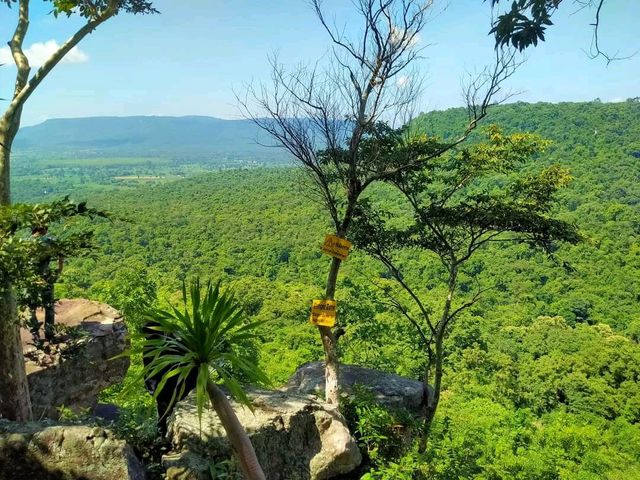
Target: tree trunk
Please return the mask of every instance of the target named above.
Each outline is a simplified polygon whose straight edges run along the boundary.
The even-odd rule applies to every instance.
[[[99,25],[117,13],[121,2],[117,0],[110,0],[99,16],[84,25],[52,55],[46,60],[33,77],[29,80],[30,66],[22,47],[29,25],[29,0],[20,0],[19,5],[19,16],[15,31],[11,40],[8,44],[17,68],[16,81],[13,97],[8,107],[0,119],[0,206],[11,205],[10,176],[10,156],[12,144],[20,126],[22,110],[25,102],[42,81],[70,50]],[[18,420],[28,420],[31,416],[31,407],[21,345],[16,302],[10,279],[0,279],[0,417]]]
[[[427,400],[423,407],[422,413],[424,417],[424,421],[422,425],[422,435],[418,444],[418,450],[421,454],[427,451],[427,444],[431,430],[431,426],[436,415],[440,401],[440,391],[442,388],[442,340],[438,341],[436,338],[436,349],[435,372],[433,386],[433,395],[429,391],[429,385],[425,382],[425,388],[427,391]]]
[[[22,349],[15,296],[10,283],[5,281],[0,286],[0,345],[0,417],[17,421],[31,421],[31,407]]]
[[[55,328],[54,329],[55,319],[55,298],[54,294],[55,284],[55,277],[50,267],[51,261],[51,257],[46,257],[40,261],[38,267],[38,272],[46,284],[41,288],[40,296],[44,313],[44,328],[45,338],[50,341],[54,338]]]
[[[444,353],[443,344],[446,333],[447,326],[450,319],[451,307],[457,284],[458,264],[454,256],[452,258],[449,272],[448,293],[443,310],[442,315],[435,332],[435,367],[433,391],[433,395],[427,403],[425,411],[425,418],[423,426],[423,435],[419,443],[419,452],[423,453],[426,451],[428,438],[430,431],[439,403],[442,385],[443,369],[443,359]]]
[[[0,119],[0,205],[9,205],[11,200],[10,187],[10,151],[12,139],[8,132],[9,128],[6,122]]]
[[[258,461],[255,451],[247,434],[238,419],[229,401],[224,393],[216,384],[209,380],[207,384],[207,390],[211,403],[217,414],[239,461],[241,469],[247,480],[266,480],[265,475]]]
[[[42,300],[45,317],[44,322],[44,326],[45,338],[48,340],[53,340],[55,333],[55,307],[54,286],[47,278],[47,285],[43,288],[41,296],[42,296]]]
[[[40,324],[37,317],[37,304],[35,305],[30,305],[29,308],[30,317],[28,326],[32,336],[33,342],[38,342],[40,338]]]
[[[432,395],[427,395],[427,400],[423,412],[424,416],[423,431],[419,444],[419,452],[422,453],[426,452],[428,438],[431,428],[438,407],[441,392],[443,371],[442,372],[443,352],[443,338],[444,332],[438,331],[435,344],[435,366],[433,390]],[[428,389],[428,385],[424,387]]]
[[[9,279],[2,279],[0,285],[0,417],[18,421],[27,421],[31,419],[31,406],[20,337],[20,330],[15,295]],[[0,122],[0,206],[9,206],[11,201],[10,182],[10,151],[17,129],[17,122],[8,123],[4,117]]]
[[[318,326],[325,354],[325,401],[329,404],[339,406],[340,402],[339,391],[339,372],[338,339],[330,327]],[[349,195],[349,199],[344,218],[336,233],[339,238],[345,238],[353,218],[354,211],[359,197],[360,191],[352,191]],[[334,257],[331,262],[328,276],[325,294],[325,298],[329,300],[334,300],[338,275],[342,262],[340,259]]]
[[[319,330],[325,353],[325,399],[326,403],[337,406],[339,405],[339,362],[337,348],[337,339],[331,328],[320,326]]]
[[[339,363],[337,347],[337,339],[330,327],[318,326],[325,354],[325,401],[330,404],[339,406]],[[325,295],[326,299],[333,300],[335,296],[335,292],[338,274],[342,262],[337,258],[333,258],[330,267]]]

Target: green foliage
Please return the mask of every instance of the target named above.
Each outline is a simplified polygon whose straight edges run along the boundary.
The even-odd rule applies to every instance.
[[[575,414],[586,413],[611,420],[622,417],[633,424],[640,422],[640,348],[627,338],[614,332],[606,325],[587,326],[581,323],[571,328],[562,317],[541,317],[529,326],[515,327],[503,327],[491,341],[500,360],[493,368],[502,381],[497,386],[496,395],[503,401],[508,401],[518,408],[526,408],[540,415],[560,409]]]
[[[79,422],[86,421],[91,415],[91,408],[84,408],[77,412],[70,408],[65,406],[66,405],[62,405],[57,408],[58,415],[58,419],[63,422]]]
[[[93,231],[85,225],[78,226],[77,218],[85,217],[91,219],[108,216],[105,212],[87,207],[86,202],[74,203],[66,197],[48,204],[17,204],[9,207],[5,206],[0,207],[0,259],[0,267],[3,278],[12,281],[23,294],[21,298],[23,306],[30,306],[30,297],[44,285],[57,282],[58,264],[55,271],[51,268],[50,262],[58,263],[69,257],[83,255],[92,249]]]
[[[559,246],[552,260],[523,244],[490,244],[470,260],[459,287],[466,296],[477,286],[472,276],[481,276],[491,289],[463,315],[448,339],[442,399],[425,455],[418,454],[416,445],[397,457],[380,460],[371,473],[372,478],[503,479],[627,479],[640,478],[640,438],[637,409],[640,290],[640,183],[635,152],[640,151],[640,103],[632,99],[619,103],[512,104],[494,107],[487,121],[501,126],[505,137],[517,132],[532,132],[553,142],[521,170],[526,178],[558,164],[569,168],[573,180],[559,191],[549,215],[579,226],[584,242]],[[287,168],[230,170],[181,179],[112,185],[118,169],[88,168],[79,173],[76,165],[25,173],[17,159],[14,196],[39,202],[45,185],[69,188],[127,222],[100,223],[95,226],[96,256],[70,260],[57,288],[67,296],[87,296],[135,307],[137,298],[159,306],[179,302],[181,281],[188,275],[220,278],[232,286],[249,322],[265,321],[255,343],[257,363],[281,386],[301,363],[323,359],[317,332],[308,323],[309,300],[321,294],[329,259],[318,251],[329,225],[302,185],[298,171]],[[340,342],[343,360],[418,378],[424,370],[424,356],[416,348],[411,325],[392,308],[383,290],[392,283],[386,270],[356,249],[345,263],[338,290],[338,323],[346,331]],[[418,251],[399,253],[408,279],[441,297],[444,274],[439,260]],[[152,401],[140,380],[124,394],[116,392],[108,398],[123,406],[131,427],[137,423],[156,428]],[[413,128],[449,140],[468,119],[463,108],[420,115]],[[369,189],[368,199],[391,213],[400,229],[408,220],[401,196],[385,185]],[[132,375],[140,377],[141,363],[134,353]],[[152,174],[165,171],[166,164],[144,166]],[[139,340],[133,338],[133,350],[140,352]],[[157,303],[147,286],[155,285]],[[53,168],[57,160],[42,158]],[[482,140],[474,134],[472,144]],[[558,268],[566,261],[570,269]]]
[[[246,343],[257,338],[255,331],[263,322],[246,323],[243,312],[232,293],[220,290],[220,284],[213,285],[210,281],[203,288],[197,278],[190,286],[188,294],[184,283],[182,294],[182,311],[174,307],[166,310],[154,309],[147,314],[147,318],[154,323],[149,328],[157,332],[160,336],[147,336],[143,343],[143,353],[150,361],[143,369],[144,378],[162,375],[154,394],[154,399],[161,393],[168,380],[175,377],[180,388],[179,392],[174,391],[170,406],[176,397],[183,397],[187,379],[193,370],[197,372],[196,394],[198,414],[201,418],[207,395],[207,382],[212,381],[222,383],[238,401],[250,407],[250,402],[237,377],[237,372],[250,382],[268,385],[269,380],[247,353]]]
[[[76,14],[89,20],[95,19],[109,9],[113,3],[117,12],[121,10],[127,13],[138,14],[144,14],[159,13],[153,6],[151,1],[143,0],[95,0],[90,2],[83,0],[44,0],[53,4],[52,14],[57,17],[61,14],[68,16]],[[17,0],[1,0],[10,8],[12,4],[17,2]]]
[[[374,395],[364,387],[355,384],[352,394],[343,398],[340,408],[348,423],[350,430],[356,438],[364,456],[365,462],[375,467],[379,467],[403,455],[410,446],[414,431],[418,428],[418,424],[408,412],[400,410],[392,411],[377,404]]]
[[[488,242],[526,241],[549,251],[553,248],[552,241],[561,240],[576,243],[579,239],[576,229],[569,223],[552,218],[548,215],[559,190],[567,185],[570,177],[566,169],[554,165],[535,173],[522,174],[522,168],[532,155],[540,153],[547,143],[535,135],[518,133],[504,136],[498,127],[492,126],[486,130],[487,141],[473,145],[447,157],[425,164],[420,170],[397,175],[392,181],[408,200],[408,206],[414,217],[413,222],[405,228],[387,227],[384,218],[394,217],[388,212],[378,211],[367,204],[360,210],[353,237],[359,247],[377,257],[388,257],[390,252],[398,248],[419,248],[435,253],[448,263],[451,257],[459,262],[466,261],[479,248]]]
[[[357,211],[352,231],[352,238],[356,246],[378,260],[395,282],[395,289],[387,284],[380,287],[389,299],[389,304],[413,326],[414,350],[422,353],[426,367],[419,379],[434,386],[426,405],[424,436],[428,436],[442,393],[443,363],[447,350],[445,343],[461,313],[475,305],[487,287],[469,286],[471,281],[481,285],[478,268],[466,266],[489,243],[512,243],[525,242],[553,253],[555,240],[576,243],[580,238],[575,227],[569,223],[549,215],[559,189],[567,185],[569,176],[566,170],[556,166],[533,173],[523,174],[522,169],[532,157],[548,145],[536,135],[517,133],[505,136],[498,127],[492,126],[486,130],[487,140],[425,162],[415,169],[399,172],[390,181],[406,199],[407,209],[414,217],[401,219],[371,202],[363,202]],[[426,288],[406,277],[407,268],[397,256],[402,251],[432,255],[442,264],[444,272],[440,282]],[[426,135],[409,142],[410,147],[421,142],[431,143]],[[406,145],[395,138],[395,150],[402,151]]]
[[[162,465],[162,456],[166,454],[170,447],[166,439],[158,434],[157,424],[155,416],[155,406],[152,399],[145,390],[143,382],[135,388],[131,388],[129,382],[136,378],[134,374],[139,374],[142,367],[141,359],[132,360],[132,365],[123,386],[113,388],[108,392],[104,392],[100,401],[118,404],[119,410],[117,421],[108,425],[111,430],[135,449],[137,455],[143,462],[149,479],[163,479],[166,472]]]
[[[212,480],[241,480],[242,478],[241,474],[237,465],[237,461],[234,459],[229,459],[216,462],[212,462],[209,466],[209,475]]]
[[[637,447],[640,437],[640,426],[633,412],[637,412],[638,358],[640,347],[602,325],[578,325],[571,327],[561,318],[541,317],[527,327],[505,326],[493,331],[483,330],[479,343],[462,348],[448,358],[447,390],[434,425],[427,456],[422,460],[432,468],[433,478],[571,478],[633,478],[640,465]],[[467,329],[467,325],[460,324],[458,329]]]
[[[24,238],[18,237],[15,234],[22,221],[20,214],[12,208],[4,207],[0,207],[0,278],[2,281],[0,284],[0,289],[5,288],[6,282],[21,279],[25,281],[37,281],[36,277],[31,269],[28,268],[29,259],[32,251],[32,244]]]
[[[40,323],[37,318],[36,311],[39,306],[44,309],[46,339],[52,341],[54,334],[55,306],[54,287],[68,257],[86,255],[93,247],[93,231],[87,226],[78,227],[76,220],[82,217],[93,219],[97,217],[107,217],[107,213],[87,207],[85,202],[75,204],[66,197],[64,199],[47,204],[26,205],[22,204],[1,208],[6,212],[1,215],[5,221],[0,220],[0,249],[13,257],[8,262],[6,278],[18,292],[18,304],[21,309],[30,309],[29,327],[36,343],[40,341]]]
[[[495,36],[497,47],[510,44],[522,51],[531,45],[537,46],[538,41],[544,41],[546,28],[552,25],[551,16],[558,7],[561,0],[515,0],[511,5],[510,10],[499,15],[490,32]],[[491,6],[497,6],[501,0],[491,0]]]
[[[95,0],[91,2],[87,2],[82,0],[47,0],[53,2],[53,14],[57,17],[60,13],[69,16],[76,14],[88,19],[94,19],[111,7],[111,4],[115,4],[117,11],[121,10],[127,13],[140,14],[159,13],[152,5],[152,1],[140,0],[118,0],[114,2],[113,0]]]
[[[114,307],[123,315],[130,332],[139,332],[142,326],[149,308],[155,305],[157,301],[157,286],[147,275],[143,264],[135,262],[117,271],[113,277],[94,284],[91,289],[91,294],[97,299]]]
[[[145,388],[142,356],[141,352],[142,348],[140,337],[133,337],[132,344],[131,364],[123,382],[102,392],[100,398],[100,402],[116,404],[122,411],[118,425],[122,432],[129,432],[134,438],[146,440],[157,434],[155,415],[155,404]]]

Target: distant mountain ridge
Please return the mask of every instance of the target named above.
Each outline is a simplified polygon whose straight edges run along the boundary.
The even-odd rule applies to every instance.
[[[19,132],[14,145],[14,153],[28,155],[86,158],[95,157],[140,157],[199,158],[224,156],[238,158],[280,162],[290,156],[281,148],[264,148],[274,141],[250,120],[229,120],[204,116],[126,116],[122,117],[95,117],[60,119],[51,119],[35,126],[23,127]],[[530,103],[520,102],[494,107],[478,130],[491,123],[496,123],[510,130],[534,131],[545,137],[558,141],[565,137],[563,130],[568,126],[576,126],[582,135],[593,134],[600,138],[625,139],[625,143],[633,143],[633,152],[640,151],[637,136],[640,102],[634,99],[618,103],[583,102],[547,103]],[[468,120],[465,108],[454,108],[443,111],[435,111],[422,114],[412,121],[418,129],[447,138],[454,138],[463,130]],[[621,125],[616,120],[622,113],[637,121]]]
[[[136,156],[165,156],[188,155],[200,156],[219,155],[239,155],[282,156],[284,152],[266,148],[258,143],[268,143],[268,139],[253,122],[246,120],[226,120],[214,117],[196,116],[171,117],[166,116],[132,116],[128,117],[96,117],[57,119],[51,119],[35,126],[23,127],[19,132],[14,145],[15,153],[40,154],[68,156],[111,156],[115,155]]]

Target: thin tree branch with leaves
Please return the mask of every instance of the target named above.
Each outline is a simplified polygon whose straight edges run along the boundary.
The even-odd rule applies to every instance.
[[[496,65],[482,72],[478,81],[469,85],[467,99],[474,103],[469,105],[472,116],[459,138],[452,142],[443,142],[433,138],[427,143],[417,143],[414,150],[395,149],[396,137],[406,137],[410,128],[394,132],[394,127],[407,123],[420,91],[419,76],[414,68],[422,49],[420,33],[429,18],[432,3],[418,0],[357,0],[354,4],[361,21],[360,33],[354,38],[349,38],[342,29],[329,20],[320,0],[312,0],[311,5],[318,19],[330,38],[332,47],[330,58],[326,65],[301,66],[289,72],[276,58],[272,58],[272,86],[250,86],[243,97],[238,99],[244,114],[271,137],[276,145],[287,151],[301,165],[309,191],[317,195],[317,201],[325,208],[337,237],[346,238],[363,192],[373,183],[389,179],[403,172],[413,170],[450,150],[467,139],[492,104],[498,101],[501,84],[508,79],[518,65],[513,52],[502,51],[496,55]],[[336,335],[329,327],[318,327],[325,352],[326,402],[338,404],[338,348]],[[334,258],[330,263],[325,292],[326,299],[334,299],[341,260]]]
[[[394,217],[378,208],[370,201],[361,203],[356,214],[352,234],[355,244],[384,265],[397,286],[398,293],[385,292],[393,307],[415,327],[425,356],[425,366],[422,378],[425,387],[423,440],[421,446],[423,450],[439,403],[443,382],[443,365],[446,354],[445,341],[454,324],[464,312],[474,306],[492,286],[482,286],[478,280],[475,292],[470,296],[462,295],[459,288],[461,276],[469,276],[464,267],[474,253],[490,242],[498,240],[511,243],[526,243],[551,253],[554,242],[576,243],[581,239],[575,226],[554,217],[551,213],[557,191],[567,185],[570,178],[566,170],[556,166],[543,169],[533,174],[523,174],[523,168],[531,157],[542,152],[549,143],[532,134],[504,134],[496,127],[489,127],[486,141],[452,152],[436,161],[424,164],[421,169],[403,172],[388,180],[402,194],[411,213],[404,227],[394,227],[391,221]],[[401,252],[430,253],[440,261],[446,282],[441,297],[435,298],[433,292],[419,285],[409,284],[405,278],[406,262]],[[397,144],[398,149],[408,148],[406,144]],[[431,313],[438,311],[437,318]]]

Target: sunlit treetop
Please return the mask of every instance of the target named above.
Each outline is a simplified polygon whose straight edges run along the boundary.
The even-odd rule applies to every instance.
[[[412,207],[414,218],[412,224],[400,228],[389,225],[393,215],[366,204],[359,210],[352,237],[356,245],[375,256],[384,255],[389,251],[401,248],[418,248],[431,251],[443,257],[458,258],[457,262],[467,260],[476,249],[489,242],[525,242],[551,253],[556,249],[556,242],[577,243],[581,238],[576,226],[555,217],[552,213],[558,191],[567,186],[571,178],[567,169],[557,166],[550,166],[534,172],[524,167],[531,166],[531,158],[545,150],[549,142],[536,135],[528,133],[505,134],[497,127],[491,126],[485,130],[487,140],[425,163],[418,169],[402,172],[391,179]],[[402,150],[407,147],[416,151],[415,143],[425,143],[431,148],[429,138],[416,137],[411,143],[398,145],[397,149]]]

